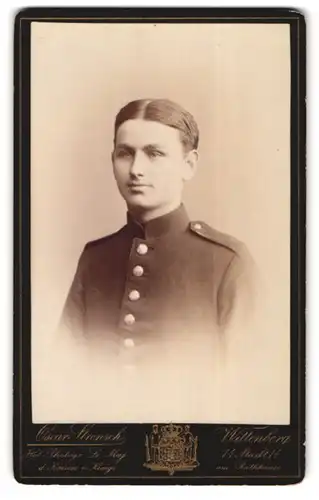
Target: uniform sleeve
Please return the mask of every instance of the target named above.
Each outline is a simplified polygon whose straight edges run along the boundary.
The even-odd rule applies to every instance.
[[[254,262],[248,254],[242,256],[235,254],[231,260],[225,272],[219,288],[217,301],[218,307],[219,324],[222,330],[235,325],[245,326],[245,322],[249,322],[254,310]]]
[[[87,253],[85,248],[79,259],[76,271],[70,288],[64,305],[59,325],[59,334],[70,333],[78,338],[84,334],[85,326],[85,281]]]
[[[263,283],[257,267],[252,258],[244,260],[235,254],[224,274],[219,291],[219,300],[221,331],[222,335],[220,335],[222,359],[221,368],[221,419],[226,422],[235,420],[240,423],[250,421],[253,415],[259,415],[259,408],[256,410],[256,401],[260,395],[260,391],[265,385],[265,380],[261,373],[266,373],[263,366],[264,358],[263,346],[266,345],[261,332],[263,328],[263,318],[261,314],[263,306],[261,299],[263,295]]]

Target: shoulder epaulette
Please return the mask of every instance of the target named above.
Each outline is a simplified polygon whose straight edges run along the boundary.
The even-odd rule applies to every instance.
[[[224,247],[236,253],[240,253],[245,248],[244,244],[235,238],[225,233],[223,233],[214,229],[204,222],[200,221],[192,221],[189,226],[190,230],[194,233],[203,238],[216,244]]]

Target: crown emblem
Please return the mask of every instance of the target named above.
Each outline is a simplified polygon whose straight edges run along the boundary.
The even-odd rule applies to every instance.
[[[169,475],[173,475],[175,471],[188,471],[192,470],[199,465],[197,458],[197,454],[198,438],[193,436],[188,425],[176,425],[172,423],[166,425],[153,425],[152,432],[146,435],[145,441],[146,453],[146,460],[144,466],[154,471],[168,471]]]

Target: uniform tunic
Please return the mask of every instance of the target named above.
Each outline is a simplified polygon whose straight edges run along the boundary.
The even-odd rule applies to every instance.
[[[190,222],[183,205],[175,211],[143,224],[136,222],[128,213],[126,225],[115,233],[87,244],[80,258],[75,276],[63,311],[63,320],[75,334],[88,337],[114,335],[120,340],[130,337],[138,344],[153,341],[170,333],[174,329],[179,332],[203,330],[223,330],[231,320],[242,294],[247,299],[247,286],[250,282],[249,256],[244,244],[233,238],[217,231],[200,221]]]
[[[115,233],[87,244],[82,252],[74,279],[66,301],[62,318],[63,332],[71,330],[73,338],[97,348],[101,362],[114,367],[118,384],[122,376],[119,367],[134,368],[139,373],[137,387],[147,379],[155,391],[166,392],[168,385],[176,385],[176,395],[197,383],[197,390],[210,391],[221,373],[219,368],[225,352],[224,343],[230,324],[237,328],[238,320],[242,322],[250,308],[251,260],[244,244],[229,236],[214,230],[202,221],[190,221],[183,205],[172,212],[143,224],[136,221],[128,214],[127,224]]]

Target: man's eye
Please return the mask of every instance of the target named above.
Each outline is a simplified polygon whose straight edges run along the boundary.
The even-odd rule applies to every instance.
[[[116,156],[120,158],[123,158],[128,157],[132,154],[129,151],[125,150],[120,150],[118,151]]]
[[[148,152],[148,156],[152,158],[160,157],[164,156],[164,153],[160,151],[156,150],[153,150]]]

